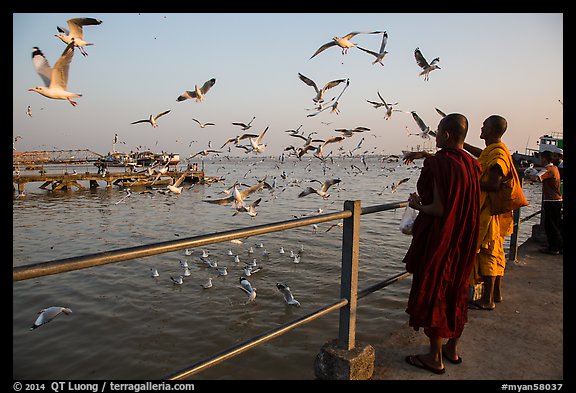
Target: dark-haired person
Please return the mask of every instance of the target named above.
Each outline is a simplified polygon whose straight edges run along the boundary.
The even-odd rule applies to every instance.
[[[416,330],[423,328],[430,345],[428,353],[407,356],[406,361],[411,365],[439,374],[445,373],[443,358],[453,363],[462,363],[458,352],[458,344],[467,320],[469,279],[474,262],[479,228],[480,204],[480,166],[476,159],[463,150],[463,146],[468,128],[467,118],[460,114],[449,114],[440,121],[436,138],[436,146],[441,149],[433,155],[427,155],[417,183],[417,193],[410,194],[409,205],[419,211],[412,230],[413,238],[404,259],[407,271],[413,274],[411,287],[406,311],[409,315],[409,325]]]
[[[544,217],[544,225],[546,234],[548,241],[548,247],[539,250],[541,252],[554,255],[563,254],[563,238],[561,228],[561,218],[563,198],[560,189],[560,174],[557,166],[553,165],[553,151],[546,150],[539,153],[540,162],[546,171],[532,177],[533,180],[542,182],[542,206]]]

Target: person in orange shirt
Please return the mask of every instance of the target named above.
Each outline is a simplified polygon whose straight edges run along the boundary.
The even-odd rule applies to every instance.
[[[548,247],[539,250],[541,252],[554,255],[563,254],[563,237],[561,229],[562,206],[563,198],[560,189],[560,174],[557,166],[553,164],[553,151],[543,151],[539,153],[540,162],[546,171],[533,176],[532,180],[542,182],[542,208],[544,216],[544,225],[546,234],[548,241]]]

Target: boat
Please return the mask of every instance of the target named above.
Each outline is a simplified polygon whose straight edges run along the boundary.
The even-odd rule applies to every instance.
[[[413,152],[417,152],[424,151],[433,154],[437,152],[438,150],[435,143],[435,139],[427,143],[425,141],[423,145],[418,144],[415,146],[410,147],[410,150],[401,150],[404,156],[409,153]]]
[[[563,149],[563,132],[549,132],[549,133],[542,135],[537,142],[538,149],[526,147],[525,153],[520,153],[517,151],[512,154],[513,161],[519,173],[530,166],[531,163],[534,166],[539,166],[540,163],[539,154],[540,153],[546,150],[554,151],[558,148]]]
[[[93,164],[97,166],[104,163],[109,167],[121,167],[136,166],[137,162],[133,159],[131,155],[126,153],[114,151],[113,152],[109,152],[106,156],[101,159],[99,159]]]

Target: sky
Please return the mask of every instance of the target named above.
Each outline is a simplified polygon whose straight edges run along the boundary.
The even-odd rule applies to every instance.
[[[418,128],[409,111],[414,111],[434,130],[440,119],[435,107],[446,113],[461,113],[470,120],[466,142],[484,148],[484,141],[479,138],[483,119],[496,113],[508,119],[508,130],[503,138],[511,152],[534,148],[539,137],[550,132],[563,132],[563,13],[345,13],[101,13],[78,14],[56,13],[13,13],[13,137],[21,136],[14,145],[16,151],[86,149],[102,154],[112,151],[114,136],[119,135],[116,150],[127,152],[147,149],[181,154],[185,158],[210,146],[218,150],[227,139],[245,132],[231,122],[253,122],[249,131],[258,134],[269,127],[262,141],[268,146],[262,155],[280,155],[288,145],[301,146],[305,142],[284,132],[292,128],[321,139],[337,135],[336,128],[370,127],[370,131],[341,142],[350,150],[364,137],[362,148],[376,154],[394,154],[435,143],[417,136]],[[66,46],[56,35],[58,26],[67,28],[66,20],[77,17],[102,19],[102,25],[84,27],[84,39],[95,44],[86,48],[88,57],[76,50],[69,70],[68,91],[82,94],[75,107],[66,101],[49,99],[27,89],[43,84],[31,61],[32,47],[39,47],[52,67]],[[309,59],[319,47],[337,37],[355,32],[387,31],[388,37],[384,66],[372,63],[374,56],[352,47],[345,56],[336,45]],[[315,90],[298,79],[298,72],[314,80],[319,87],[334,79],[349,79],[350,83],[339,102],[340,114],[325,111],[311,118]],[[202,102],[175,100],[179,95],[212,78],[217,80]],[[440,68],[431,72],[425,82],[413,54],[417,46],[429,63],[438,56]],[[360,46],[377,52],[380,47],[382,34],[358,34],[350,40]],[[384,108],[374,108],[367,100],[378,101],[378,94],[401,110],[386,121]],[[158,129],[147,123],[129,124],[167,110],[172,111],[158,120]],[[344,83],[325,92],[326,100],[341,93]],[[232,147],[230,155],[245,156],[244,150]],[[216,124],[202,129],[192,119]],[[29,105],[33,116],[25,114]]]

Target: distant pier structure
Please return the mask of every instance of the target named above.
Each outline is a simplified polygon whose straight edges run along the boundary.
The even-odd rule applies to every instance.
[[[137,171],[118,168],[101,172],[94,164],[102,162],[103,155],[85,149],[83,150],[71,150],[20,152],[13,152],[13,184],[17,186],[18,193],[23,195],[26,183],[41,182],[40,188],[53,190],[70,190],[74,188],[82,190],[87,188],[80,182],[88,182],[90,188],[99,187],[98,181],[105,181],[108,187],[115,185],[122,187],[161,187],[172,183],[185,173],[185,181],[193,183],[205,183],[204,166],[199,170],[169,170],[159,176],[155,173],[150,175],[146,169]],[[61,167],[53,173],[45,169],[50,165],[57,165]],[[82,164],[89,166],[77,171],[76,168],[80,169]],[[62,168],[60,164],[66,164]],[[12,191],[16,191],[15,186]]]

